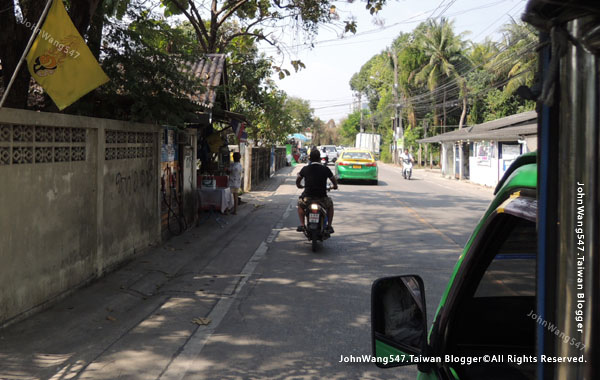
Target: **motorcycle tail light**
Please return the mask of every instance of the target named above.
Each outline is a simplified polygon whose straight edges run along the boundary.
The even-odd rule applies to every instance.
[[[318,211],[319,207],[317,204],[311,204],[310,209],[314,211]]]

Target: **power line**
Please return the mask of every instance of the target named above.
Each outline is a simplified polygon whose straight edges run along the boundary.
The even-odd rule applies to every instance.
[[[433,11],[427,19],[429,19],[433,18],[433,16],[437,10],[441,8],[441,7],[444,3],[447,0],[442,0],[440,3]]]
[[[427,91],[404,100],[403,103],[416,111],[424,111],[436,108],[442,108],[457,102],[461,102],[459,95],[460,89],[458,83],[458,79],[454,79],[439,87],[432,91]],[[536,42],[532,42],[521,49],[506,56],[498,63],[487,69],[492,70],[498,70],[512,64],[514,59],[522,56],[525,52],[533,50],[540,45]],[[468,98],[475,98],[480,94],[485,94],[490,91],[506,84],[511,80],[521,76],[532,70],[525,70],[499,82],[490,85],[483,89],[473,93],[468,94]],[[345,107],[354,104],[354,102],[347,102],[338,104],[321,106],[312,109],[318,110]],[[488,60],[473,68],[468,72],[471,72],[486,65],[491,62],[499,55],[503,53],[511,47],[506,47]],[[431,99],[440,95],[444,90],[449,98],[443,103],[432,104]],[[387,107],[393,107],[395,104],[388,104]]]
[[[302,50],[314,48],[321,44],[330,43],[335,43],[327,45],[327,47],[336,46],[335,42],[340,42],[345,40],[357,38],[365,35],[382,32],[386,30],[403,24],[420,23],[431,19],[431,17],[416,19],[414,18],[419,16],[415,15],[408,18],[383,27],[353,34],[346,37],[309,42],[293,45],[286,46],[285,49],[288,50],[298,48],[304,48]],[[490,4],[479,6],[449,14],[446,17],[452,17],[466,14],[473,11],[492,7],[505,2],[504,0],[500,0]],[[273,52],[279,49],[276,47],[268,46],[261,49],[261,51],[268,52]],[[443,13],[435,17],[437,18],[441,17]],[[452,4],[457,1],[454,0],[450,3]]]
[[[501,21],[504,17],[508,15],[510,16],[510,12],[511,12],[518,6],[522,4],[520,3],[519,2],[503,15],[490,24],[484,29],[476,36],[472,39],[474,40],[482,34],[487,30],[489,29],[499,21]],[[497,30],[498,29],[494,30],[497,31]]]
[[[433,91],[426,91],[406,99],[406,102],[413,103],[421,99],[428,98],[441,94],[444,91],[449,91],[460,90],[459,85],[459,79],[454,79],[438,87]],[[497,71],[501,71],[502,68],[511,64],[513,60],[522,56],[527,52],[535,50],[540,45],[536,42],[532,42],[518,51],[513,52],[505,57],[500,61],[495,63],[495,66],[488,67],[488,70]],[[461,75],[465,77],[470,73],[487,65],[503,53],[510,49],[510,47],[506,47],[505,49],[501,50],[488,60],[474,67]]]

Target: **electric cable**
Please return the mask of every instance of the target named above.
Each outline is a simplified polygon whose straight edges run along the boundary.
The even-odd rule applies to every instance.
[[[431,18],[431,17],[416,19],[419,15],[412,16],[404,20],[382,27],[361,32],[351,35],[345,36],[341,38],[337,38],[310,42],[300,44],[285,46],[289,49],[302,47],[304,50],[314,48],[321,44],[338,42],[359,37],[370,34],[378,33],[397,26],[405,24],[418,23],[425,22]],[[446,15],[449,17],[459,16],[473,11],[492,7],[496,5],[504,3],[504,1],[502,0],[493,3],[475,7]],[[273,52],[278,50],[276,47],[268,46],[261,49],[261,51],[268,52]],[[329,44],[321,47],[337,46],[340,44]],[[385,39],[389,38],[382,38],[381,40]],[[441,15],[435,18],[439,18]]]
[[[463,77],[491,63],[492,65],[486,68],[491,71],[502,71],[512,65],[515,59],[520,58],[528,52],[533,52],[540,46],[537,41],[533,41],[517,51],[511,53],[495,62],[493,61],[511,48],[507,46],[485,61],[473,67],[461,75]],[[431,99],[442,94],[446,90],[446,95],[452,98],[446,102],[452,101],[454,97],[459,95],[460,91],[459,79],[453,79],[437,87],[432,91],[425,91],[410,97],[403,100],[403,103],[410,104],[414,107],[424,106],[431,104]],[[314,110],[318,110],[330,108],[338,108],[344,106],[351,106],[354,102],[343,103],[313,107]],[[495,85],[490,85],[487,89],[495,88]],[[514,79],[513,77],[507,80]]]
[[[403,100],[403,103],[408,104],[412,107],[418,110],[422,110],[431,106],[431,98],[441,94],[442,91],[446,90],[448,95],[458,95],[457,91],[460,91],[457,80],[453,80],[446,84],[438,87],[433,91],[424,92]],[[515,78],[519,77],[530,70],[525,70],[527,71],[515,75],[496,83],[490,85],[483,89],[476,93],[487,92],[502,85]],[[353,102],[349,102],[347,103],[343,103],[318,107],[313,107],[314,110],[333,108],[338,108],[344,106],[348,106],[353,104]],[[520,51],[511,54],[503,60],[512,64],[512,59],[519,56]],[[452,97],[446,103],[450,103],[454,101],[459,101],[460,99]],[[472,71],[485,65],[485,62],[470,70]],[[528,45],[521,50],[523,51],[530,50],[531,46]],[[435,107],[442,107],[443,103],[435,104]],[[469,93],[467,97],[472,97],[474,93]],[[387,107],[392,107],[395,105],[391,104]],[[533,46],[540,45],[536,43]]]

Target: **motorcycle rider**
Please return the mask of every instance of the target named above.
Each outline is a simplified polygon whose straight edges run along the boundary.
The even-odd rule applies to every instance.
[[[298,203],[298,214],[301,224],[297,229],[298,233],[305,230],[305,210],[311,201],[317,201],[327,210],[328,224],[326,228],[329,233],[334,233],[332,226],[332,221],[334,214],[333,202],[327,195],[327,178],[333,183],[333,189],[338,189],[338,183],[332,171],[326,166],[320,164],[321,154],[318,149],[312,149],[310,153],[310,163],[301,169],[296,179],[296,187],[305,189],[299,198]],[[305,182],[305,185],[300,184],[303,178]]]
[[[412,168],[413,163],[414,165],[414,159],[412,155],[410,154],[408,149],[405,149],[403,153],[400,155],[400,159],[402,163],[403,167],[402,172],[404,177],[406,178],[405,170],[413,169]]]
[[[323,158],[326,164],[330,161],[329,160],[325,146],[321,148],[320,159],[323,160]]]

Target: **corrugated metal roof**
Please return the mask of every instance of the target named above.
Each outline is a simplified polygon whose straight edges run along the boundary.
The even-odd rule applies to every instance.
[[[494,130],[482,131],[477,131],[468,135],[468,139],[473,140],[484,140],[513,141],[518,139],[522,136],[536,134],[537,132],[537,124],[529,124],[525,125],[517,126],[503,128]]]
[[[519,136],[537,134],[537,111],[528,111],[476,125],[423,139],[417,140],[420,143],[436,143],[452,141],[481,140],[497,140],[501,141],[514,140],[518,140]]]
[[[203,92],[191,95],[191,100],[207,108],[213,108],[217,97],[217,89],[221,84],[225,82],[225,54],[208,54],[202,59],[195,62],[191,62],[186,65],[188,71],[201,79],[202,83],[205,88]]]

